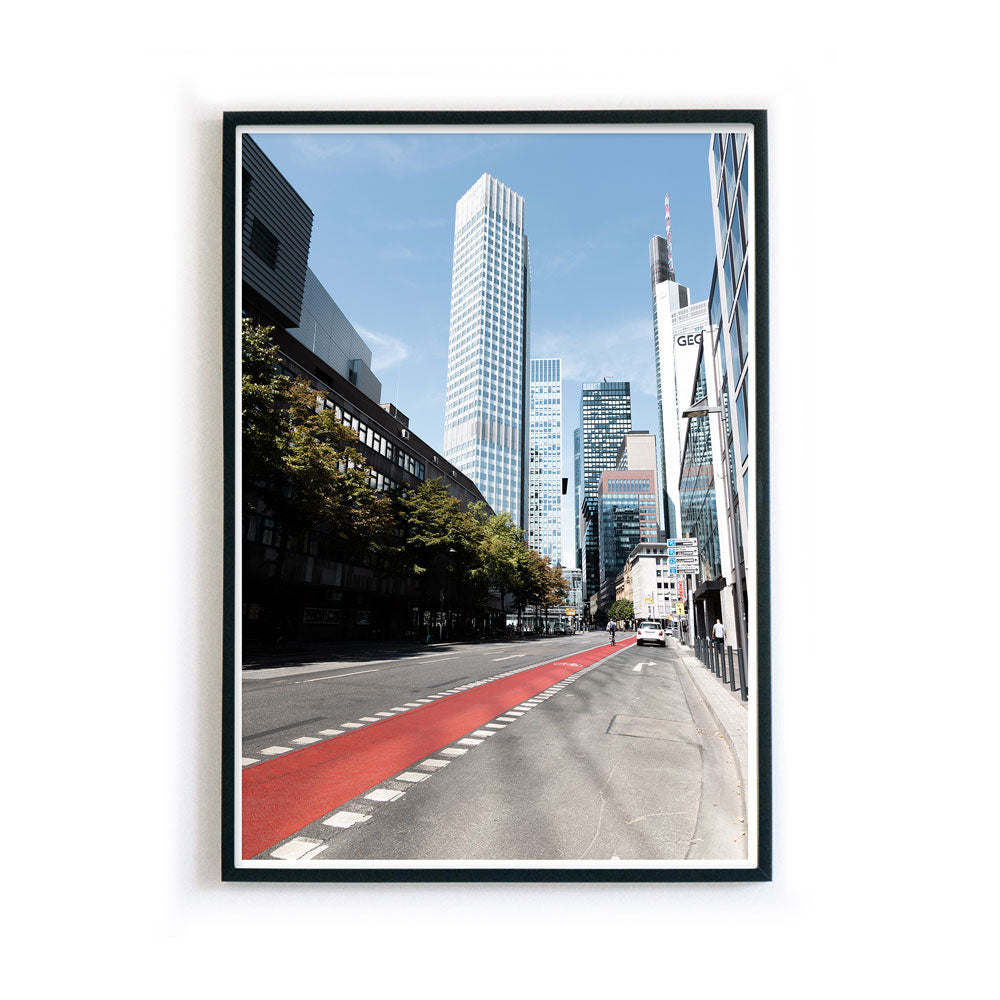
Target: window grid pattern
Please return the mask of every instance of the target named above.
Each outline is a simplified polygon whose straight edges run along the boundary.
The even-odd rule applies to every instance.
[[[561,361],[557,359],[531,359],[530,364],[527,543],[554,566],[562,561],[561,506],[562,434]]]

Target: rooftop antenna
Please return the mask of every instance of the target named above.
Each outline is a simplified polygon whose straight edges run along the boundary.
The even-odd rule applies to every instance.
[[[673,263],[672,250],[670,217],[669,194],[665,194],[665,211],[666,233],[667,257],[667,274],[668,280],[676,281]]]

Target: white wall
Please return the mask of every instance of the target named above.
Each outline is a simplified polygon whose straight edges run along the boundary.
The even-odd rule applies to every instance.
[[[985,382],[996,371],[997,347],[954,295],[909,294],[915,280],[954,290],[992,289],[997,203],[986,198],[998,140],[984,97],[994,92],[992,37],[970,0],[950,4],[947,17],[905,16],[889,5],[619,5],[608,18],[566,18],[560,6],[508,3],[503,10],[444,4],[433,18],[424,6],[208,5],[181,0],[168,12],[102,0],[16,8],[2,74],[6,103],[4,254],[16,277],[5,299],[8,340],[20,373],[6,383],[8,574],[5,691],[8,976],[24,995],[52,997],[89,989],[103,997],[306,996],[359,988],[372,995],[509,996],[694,995],[717,997],[977,996],[994,977],[989,902],[996,894],[993,675],[969,663],[971,637],[930,629],[909,588],[883,584],[927,575],[917,538],[931,509],[954,508],[954,481],[934,471],[940,457],[983,474],[963,480],[962,524],[991,524],[982,463],[996,448],[965,439],[994,421]],[[221,110],[232,109],[447,107],[768,107],[770,112],[772,570],[775,882],[761,885],[236,886],[217,882],[222,419],[219,379]],[[891,392],[892,448],[870,447],[874,401]],[[839,540],[867,540],[879,524],[876,561],[830,559]],[[975,614],[996,604],[994,574],[968,590]],[[36,343],[38,307],[55,296],[63,315]],[[964,406],[960,425],[938,415],[941,386]],[[974,539],[981,566],[995,565],[996,538]],[[635,314],[649,315],[643,246]],[[848,273],[851,295],[831,294],[831,279]],[[700,45],[664,47],[664,37],[699,38]],[[63,558],[43,557],[50,538]]]

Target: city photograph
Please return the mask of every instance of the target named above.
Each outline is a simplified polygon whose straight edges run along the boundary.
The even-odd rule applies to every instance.
[[[222,876],[234,880],[452,879],[757,880],[770,878],[766,439],[766,144],[763,114],[617,113],[582,122],[563,116],[226,115],[224,329],[229,426]]]

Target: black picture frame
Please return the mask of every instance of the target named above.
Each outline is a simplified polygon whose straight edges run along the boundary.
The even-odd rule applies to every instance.
[[[265,882],[672,882],[733,882],[772,880],[772,819],[770,621],[768,369],[769,319],[767,111],[760,109],[547,111],[236,111],[223,114],[222,259],[224,426],[224,607],[222,665],[221,826],[222,844],[221,875],[222,881]],[[236,249],[237,145],[240,129],[265,126],[483,126],[603,126],[647,124],[653,126],[704,126],[706,132],[737,125],[754,129],[754,318],[755,436],[757,621],[756,640],[757,855],[755,868],[624,868],[596,866],[584,869],[518,867],[516,861],[506,868],[373,867],[369,868],[255,868],[238,866],[235,860],[236,808],[235,740],[237,731],[235,687],[238,675],[236,655],[236,547],[239,541],[237,495],[237,422],[240,411],[236,394],[236,308],[237,298]]]

